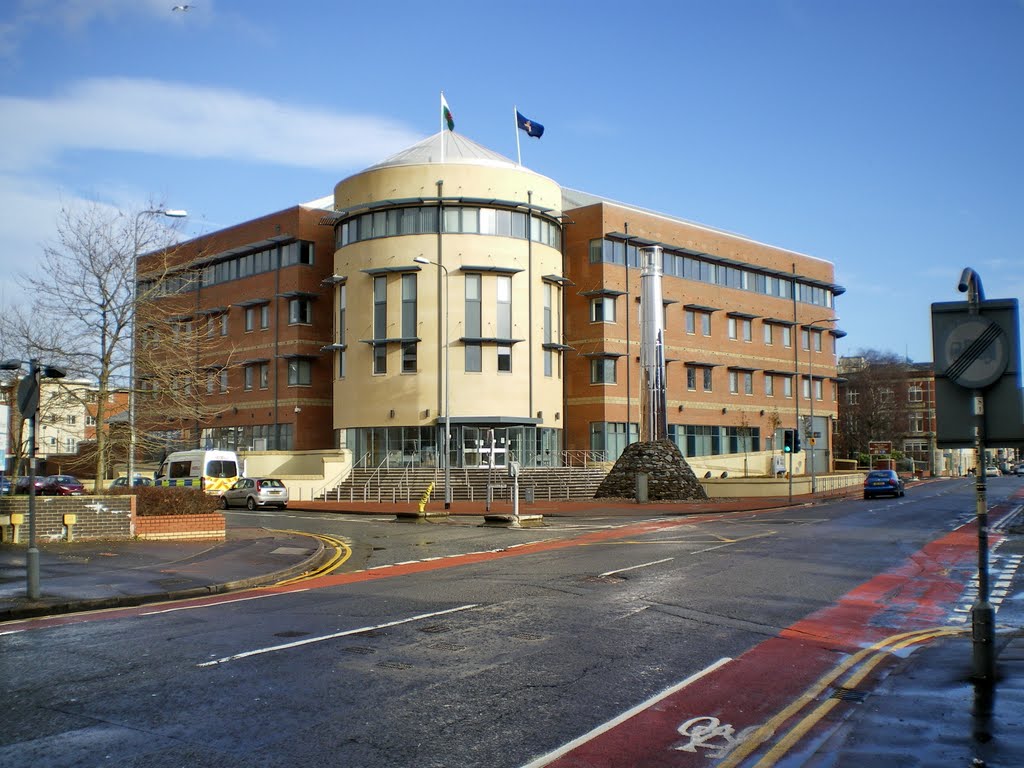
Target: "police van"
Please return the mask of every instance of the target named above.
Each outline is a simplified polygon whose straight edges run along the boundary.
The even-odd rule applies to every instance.
[[[207,494],[220,495],[237,481],[242,474],[241,465],[237,456],[233,451],[215,450],[190,450],[170,453],[164,460],[154,484],[163,487],[189,487],[200,488]]]

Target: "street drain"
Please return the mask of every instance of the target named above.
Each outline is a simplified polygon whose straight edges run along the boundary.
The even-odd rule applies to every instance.
[[[284,631],[277,633],[275,633],[274,637],[287,638],[293,638],[302,637],[310,634],[309,632],[305,631],[289,630],[291,631]]]
[[[515,639],[527,641],[539,641],[543,639],[543,637],[539,635],[531,633],[523,632],[511,633],[511,637]]]
[[[376,650],[371,648],[365,647],[354,646],[352,647],[347,647],[342,649],[343,652],[353,654],[364,655],[368,655],[376,653]]]
[[[439,634],[451,631],[451,627],[443,624],[438,624],[419,628],[419,631],[429,634]]]
[[[404,670],[411,669],[412,665],[407,663],[394,661],[384,661],[386,662],[381,662],[376,665],[378,668],[394,670]]]
[[[430,649],[446,652],[457,652],[466,650],[466,646],[458,645],[453,643],[443,642],[438,642],[428,645]]]
[[[865,691],[841,687],[833,690],[829,698],[834,699],[857,703],[862,703],[867,697],[868,693]]]

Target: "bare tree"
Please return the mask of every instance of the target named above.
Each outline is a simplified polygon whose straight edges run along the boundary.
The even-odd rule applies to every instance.
[[[903,358],[895,354],[870,350],[861,350],[856,357],[844,358],[840,361],[840,374],[846,381],[841,390],[842,400],[838,417],[839,427],[836,442],[837,454],[850,458],[857,458],[859,454],[867,453],[870,441],[890,441],[897,446],[908,431],[909,408],[907,392],[908,388],[908,365]]]
[[[95,474],[98,481],[107,476],[106,418],[108,397],[118,384],[128,386],[131,335],[137,302],[146,298],[135,294],[135,266],[138,256],[149,251],[170,248],[177,238],[176,230],[151,216],[159,207],[128,214],[93,202],[62,209],[58,217],[55,241],[46,245],[38,273],[20,278],[19,283],[24,295],[31,297],[31,310],[21,314],[19,335],[24,339],[26,349],[47,363],[66,366],[70,375],[95,382],[96,456]]]

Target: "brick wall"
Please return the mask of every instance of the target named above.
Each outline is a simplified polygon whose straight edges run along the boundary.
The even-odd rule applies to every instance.
[[[63,521],[64,515],[70,513],[77,515],[77,521],[72,530],[74,540],[124,540],[133,538],[132,522],[135,515],[135,496],[114,496],[44,497],[36,497],[36,539],[41,543],[66,540],[67,534]],[[28,543],[28,496],[0,497],[0,518],[5,524],[1,526],[3,541],[10,542],[14,533],[8,517],[13,513],[22,513],[25,517],[19,536],[21,544]]]
[[[208,540],[223,541],[225,537],[225,518],[220,512],[200,515],[160,516],[140,516],[135,519],[135,527],[137,538],[147,540]]]
[[[63,521],[65,514],[74,513],[78,520],[72,529],[73,540],[130,540],[136,538],[144,540],[225,540],[225,517],[218,513],[172,516],[135,516],[135,496],[120,495],[116,496],[36,497],[36,538],[39,543],[67,540],[67,531]],[[27,544],[29,532],[28,496],[0,497],[0,541],[13,542],[13,527],[10,523],[10,515],[18,513],[24,514],[24,523],[19,530],[19,543]]]

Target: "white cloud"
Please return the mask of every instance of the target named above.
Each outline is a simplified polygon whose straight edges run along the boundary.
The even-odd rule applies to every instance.
[[[281,103],[233,90],[143,79],[115,78],[83,80],[54,98],[0,98],[0,112],[7,117],[0,125],[0,170],[21,171],[55,164],[63,152],[73,150],[101,150],[151,153],[175,157],[228,159],[307,168],[344,168],[374,162],[423,138],[396,121],[371,115],[345,114]]]

